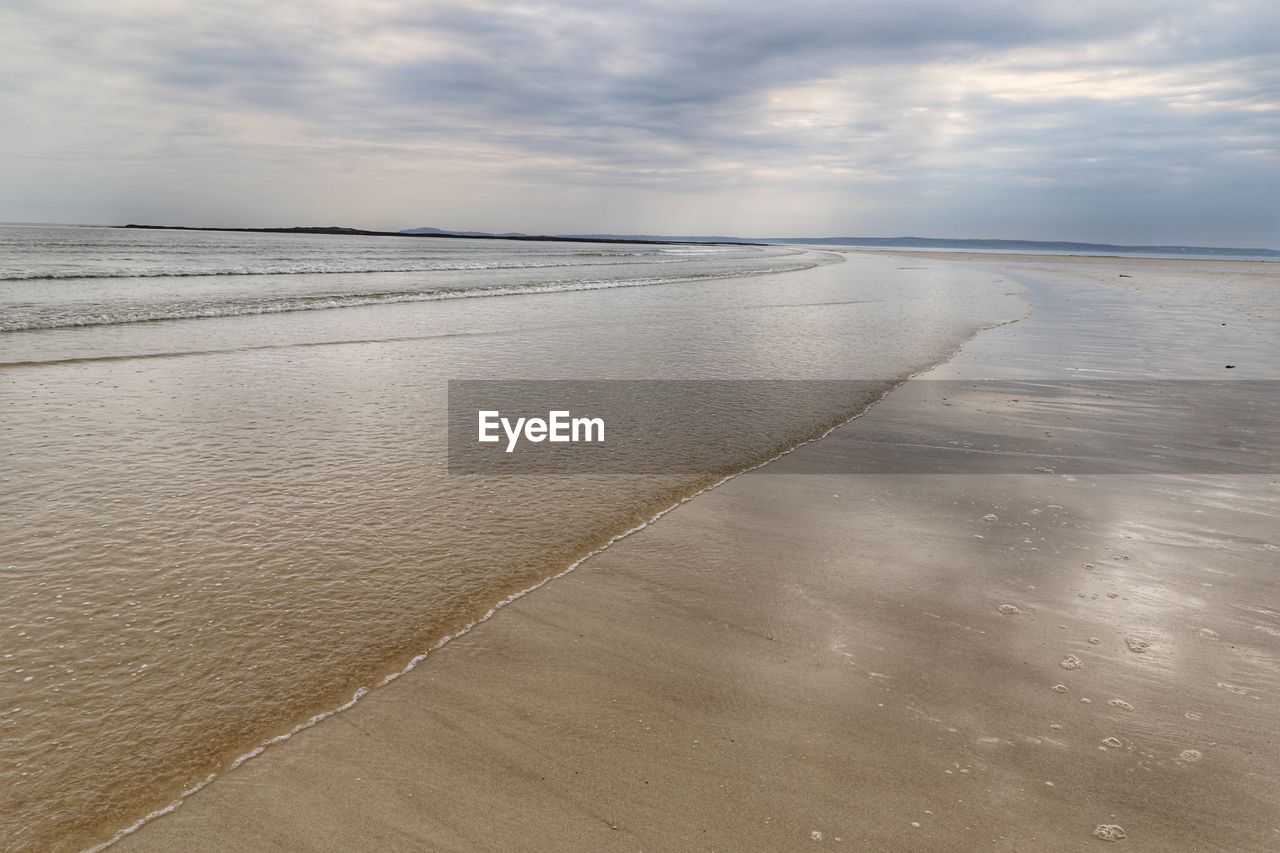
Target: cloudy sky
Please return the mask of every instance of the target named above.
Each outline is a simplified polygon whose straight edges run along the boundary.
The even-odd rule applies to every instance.
[[[0,220],[245,225],[335,224],[394,229],[426,225],[456,229],[758,235],[918,235],[1280,247],[1280,4],[1272,0],[1008,0],[837,0],[662,0],[529,2],[470,0],[0,0]]]

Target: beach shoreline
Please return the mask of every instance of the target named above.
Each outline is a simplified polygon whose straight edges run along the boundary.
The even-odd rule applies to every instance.
[[[1121,825],[1139,849],[1263,848],[1274,842],[1274,769],[1255,757],[1276,701],[1273,637],[1267,612],[1241,613],[1235,597],[1280,602],[1262,567],[1274,552],[1263,525],[1277,501],[1273,477],[1072,477],[1041,473],[928,476],[791,474],[787,470],[846,469],[858,430],[919,422],[944,412],[935,402],[890,394],[864,416],[760,471],[734,478],[615,545],[439,651],[397,684],[221,778],[177,811],[123,839],[116,849],[389,849],[420,845],[438,849],[756,849],[823,841],[883,849],[1086,848],[1096,826]],[[1052,373],[1060,357],[1047,343],[1067,331],[1089,344],[1082,359],[1116,359],[1167,318],[1151,303],[1142,328],[1078,330],[1091,308],[1052,306],[1017,324],[981,334],[933,373],[939,378]],[[948,400],[942,428],[994,434],[1042,428],[1033,412],[1013,413],[986,388],[968,400]],[[1206,543],[1213,544],[1209,567],[1188,558]]]
[[[660,283],[696,271],[711,273],[679,287],[608,287],[515,297],[221,316],[134,325],[118,309],[125,304],[147,311],[174,286],[162,277],[129,277],[145,269],[226,270],[232,253],[178,236],[153,237],[150,253],[123,266],[111,251],[92,255],[113,274],[100,306],[114,322],[90,329],[45,329],[5,337],[6,350],[30,364],[5,374],[6,423],[14,438],[5,542],[17,555],[4,624],[14,646],[3,667],[20,699],[0,711],[8,736],[2,833],[19,849],[84,849],[159,815],[255,754],[353,702],[509,596],[537,584],[691,492],[811,436],[860,409],[876,382],[855,382],[833,394],[783,391],[796,405],[767,404],[751,428],[728,445],[713,436],[711,469],[621,476],[455,478],[447,470],[446,376],[729,379],[730,405],[751,401],[752,377],[906,376],[940,360],[978,327],[1023,313],[1019,288],[1001,276],[944,267],[898,272],[892,259],[870,257],[847,263],[813,252],[811,268],[754,275],[788,251],[678,257],[573,253],[573,265],[609,263],[612,279],[630,280],[635,264],[661,265]],[[376,288],[382,277],[359,238],[328,259],[313,257],[309,246],[282,237],[249,285],[232,275],[182,278],[183,305],[240,305],[225,292]],[[471,265],[471,249],[439,244],[445,255],[412,258],[448,281],[465,265],[469,281],[494,284],[494,268],[513,268],[536,284],[565,274],[543,260],[528,268],[507,254]],[[61,298],[69,289],[28,286],[34,316],[81,316],[97,303]],[[697,405],[670,412],[654,428],[679,436],[701,416]],[[65,272],[53,242],[50,256],[30,272]],[[312,276],[315,267],[355,269],[355,277]]]

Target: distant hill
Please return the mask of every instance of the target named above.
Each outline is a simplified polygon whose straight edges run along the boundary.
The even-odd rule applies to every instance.
[[[123,226],[113,226],[128,229],[156,230],[207,231],[245,233],[269,233],[374,236],[401,236],[401,232],[376,231],[338,226],[302,226],[255,228],[239,227],[212,227],[140,224],[131,223]]]
[[[472,231],[448,231],[441,229],[429,227],[410,228],[399,232],[403,234],[425,236],[448,236],[481,237],[522,238],[531,238],[530,234],[519,232],[512,232],[496,233]]]
[[[835,237],[831,238],[766,238],[763,242],[782,242],[818,245],[848,245],[874,247],[1049,252],[1055,253],[1108,254],[1210,255],[1221,256],[1280,257],[1280,251],[1270,249],[1163,245],[1127,245],[1056,241],[1007,240],[1001,239],[961,239],[906,237],[881,238],[859,237]]]
[[[434,228],[418,228],[399,231],[377,231],[336,226],[301,226],[256,228],[238,227],[205,227],[138,224],[131,223],[123,226],[105,226],[125,229],[201,231],[247,233],[266,233],[361,236],[381,236],[403,238],[430,238],[491,239],[525,241],[618,243],[653,243],[668,244],[682,241],[661,238],[653,239],[601,236],[596,237],[582,236],[533,235],[510,232],[501,234],[484,232],[455,232]],[[734,244],[746,241],[733,240]],[[709,242],[704,239],[696,242]]]

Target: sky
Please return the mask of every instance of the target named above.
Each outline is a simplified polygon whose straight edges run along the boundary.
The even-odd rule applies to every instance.
[[[751,0],[562,0],[558,2],[411,0],[0,0],[0,220],[241,226],[335,225],[394,230],[413,227],[530,232],[1019,238],[1280,248],[1280,4],[1272,0],[997,0],[847,0],[780,3]]]

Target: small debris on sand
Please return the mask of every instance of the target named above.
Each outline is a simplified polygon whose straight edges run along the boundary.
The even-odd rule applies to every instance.
[[[1110,824],[1112,825],[1098,825],[1093,832],[1093,836],[1103,841],[1112,842],[1121,840],[1127,837],[1127,835],[1123,828],[1118,825]]]
[[[1150,646],[1148,642],[1135,637],[1127,637],[1125,641],[1130,651],[1139,654],[1145,653]]]

